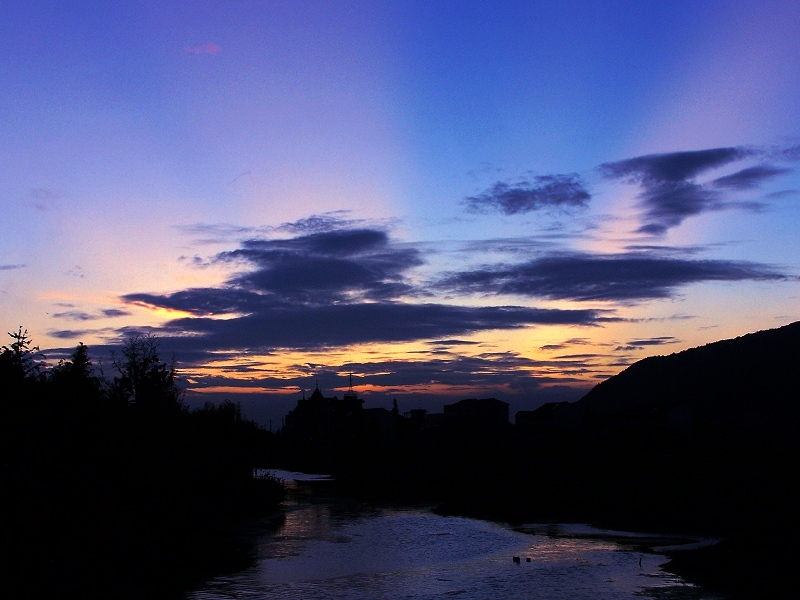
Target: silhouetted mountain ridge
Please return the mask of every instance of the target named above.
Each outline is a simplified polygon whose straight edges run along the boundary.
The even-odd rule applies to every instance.
[[[800,321],[775,329],[762,331],[693,348],[666,356],[655,356],[638,361],[620,373],[599,384],[575,404],[575,408],[584,418],[585,422],[617,420],[636,416],[680,420],[681,415],[695,426],[702,424],[715,426],[732,425],[752,426],[766,420],[784,419],[797,420],[800,413]]]

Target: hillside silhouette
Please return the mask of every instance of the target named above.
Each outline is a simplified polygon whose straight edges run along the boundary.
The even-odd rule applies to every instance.
[[[571,408],[573,420],[589,438],[601,434],[632,442],[630,451],[641,452],[655,461],[656,456],[646,448],[653,442],[668,459],[657,461],[664,477],[672,481],[671,502],[659,504],[662,514],[676,513],[671,522],[703,528],[723,536],[722,543],[698,551],[676,553],[667,568],[698,582],[727,590],[735,597],[795,597],[789,578],[798,562],[800,460],[800,321],[777,329],[761,331],[672,354],[644,359],[594,388]],[[643,491],[653,490],[656,482],[643,482]],[[641,434],[654,436],[648,445]],[[676,505],[685,513],[682,519]]]
[[[670,414],[677,420],[691,421],[692,427],[766,427],[771,429],[796,425],[800,411],[800,321],[777,329],[762,331],[697,347],[667,356],[650,357],[637,362],[618,374],[599,384],[574,405],[584,420],[619,424],[628,417],[653,415],[667,419]]]

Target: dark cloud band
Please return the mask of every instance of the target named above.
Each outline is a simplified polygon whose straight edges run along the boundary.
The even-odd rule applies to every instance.
[[[539,324],[595,325],[602,316],[602,311],[543,309],[508,306],[479,308],[436,304],[361,303],[346,305],[281,307],[231,319],[215,319],[204,317],[176,319],[167,323],[161,333],[165,336],[186,336],[184,344],[209,350],[226,349],[247,349],[263,351],[277,348],[312,349],[331,347],[345,347],[354,344],[376,342],[401,342],[434,339],[496,329],[508,329]]]
[[[642,254],[598,255],[574,253],[548,256],[515,265],[500,265],[451,274],[439,283],[440,288],[459,293],[500,294],[565,300],[626,302],[670,297],[678,287],[692,283],[712,281],[783,280],[789,277],[772,266],[743,261],[697,260]]]

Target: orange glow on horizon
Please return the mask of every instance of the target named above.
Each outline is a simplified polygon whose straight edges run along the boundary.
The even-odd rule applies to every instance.
[[[269,394],[292,395],[300,393],[300,389],[296,386],[290,386],[286,388],[250,387],[226,386],[210,386],[208,387],[199,388],[195,387],[187,388],[187,392],[203,394],[206,393],[246,394]]]

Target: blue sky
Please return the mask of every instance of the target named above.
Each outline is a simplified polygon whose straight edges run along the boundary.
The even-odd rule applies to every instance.
[[[52,358],[83,340],[100,357],[134,331],[154,331],[181,362],[189,402],[232,397],[256,418],[279,417],[317,377],[325,389],[344,388],[349,371],[370,405],[439,406],[466,396],[495,396],[512,402],[512,412],[555,398],[577,398],[590,386],[644,356],[672,351],[798,320],[800,145],[800,6],[795,2],[540,2],[366,3],[216,2],[9,2],[0,23],[0,213],[6,226],[0,242],[0,315],[8,331],[22,323]]]

